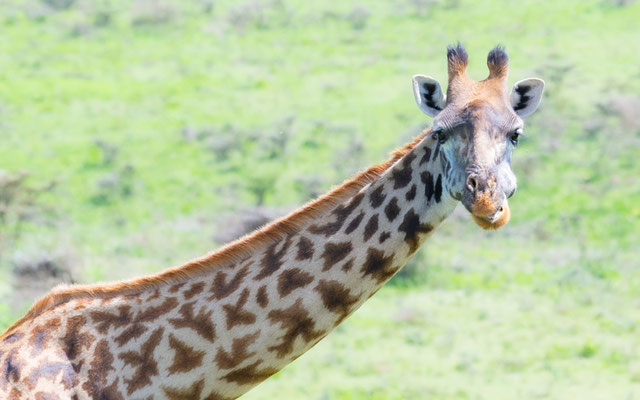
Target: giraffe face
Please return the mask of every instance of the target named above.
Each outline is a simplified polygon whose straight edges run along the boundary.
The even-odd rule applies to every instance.
[[[511,158],[524,128],[522,119],[535,111],[541,99],[544,82],[538,79],[528,79],[517,82],[510,93],[507,89],[508,56],[502,48],[497,47],[489,53],[488,60],[490,76],[482,81],[474,81],[466,76],[467,54],[462,45],[448,48],[449,84],[446,97],[435,79],[421,75],[414,76],[413,81],[415,98],[422,111],[435,118],[431,135],[438,144],[443,163],[446,191],[454,198],[461,201],[478,225],[485,229],[496,229],[509,222],[510,212],[507,199],[511,197],[517,189],[516,178],[511,167]]]
[[[519,134],[523,128],[522,120],[511,110],[501,110],[482,100],[474,100],[459,108],[447,107],[442,115],[436,118],[433,132],[441,147],[441,151],[451,167],[446,182],[452,196],[463,203],[478,224],[484,228],[496,229],[508,222],[510,214],[507,201],[515,192],[517,187],[516,178],[511,167],[511,157],[516,146]]]

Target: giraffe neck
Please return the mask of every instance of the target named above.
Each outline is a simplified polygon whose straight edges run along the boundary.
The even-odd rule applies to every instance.
[[[402,267],[457,203],[444,187],[444,161],[432,137],[426,136],[373,180],[344,198],[339,204],[283,234],[280,238],[233,262],[196,274],[187,274],[180,280],[160,285],[140,286],[140,290],[116,295],[72,298],[21,324],[0,339],[0,367],[5,364],[15,370],[22,368],[22,376],[45,376],[38,372],[45,365],[50,372],[54,367],[65,370],[57,395],[79,394],[93,398],[145,398],[161,392],[166,398],[229,399],[238,397],[307,351],[361,305]],[[21,359],[15,348],[31,347],[29,359]],[[6,379],[0,382],[0,394],[9,392]],[[47,344],[48,339],[58,344],[59,348]]]
[[[347,289],[358,306],[367,299],[404,266],[425,240],[453,210],[457,203],[444,187],[444,161],[432,138],[427,137],[383,174],[318,222],[311,224],[296,236],[298,249],[314,248],[314,252],[308,251],[309,263],[304,265],[304,271],[310,273],[314,278],[334,281]],[[296,261],[301,261],[305,258],[297,254]],[[326,311],[333,311],[325,301]]]

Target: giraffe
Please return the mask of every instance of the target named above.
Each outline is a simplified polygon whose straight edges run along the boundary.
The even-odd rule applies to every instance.
[[[477,224],[485,229],[498,229],[510,220],[508,200],[516,191],[516,180],[510,166],[512,153],[523,130],[523,118],[534,112],[540,101],[544,83],[534,78],[518,81],[510,92],[507,87],[508,55],[500,46],[490,51],[487,60],[490,73],[487,79],[473,82],[466,74],[468,56],[463,46],[448,46],[448,86],[446,96],[437,80],[420,74],[413,77],[413,92],[419,109],[434,119],[433,125],[383,163],[370,168],[293,213],[209,254],[158,274],[124,282],[58,288],[35,303],[29,311],[0,336],[0,398],[13,400],[26,399],[195,399],[222,400],[235,399],[307,351],[367,300],[408,261],[437,226],[462,202]]]

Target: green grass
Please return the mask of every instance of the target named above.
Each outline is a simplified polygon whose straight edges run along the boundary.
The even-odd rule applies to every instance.
[[[0,3],[0,169],[6,177],[24,171],[30,175],[0,214],[0,331],[10,324],[32,301],[32,293],[18,291],[12,269],[45,257],[84,282],[128,278],[174,266],[217,247],[212,238],[220,228],[220,216],[254,205],[295,207],[370,164],[380,161],[430,122],[415,106],[409,81],[413,73],[429,74],[446,84],[445,46],[460,39],[470,53],[469,75],[479,80],[486,76],[485,54],[497,43],[505,44],[511,57],[510,82],[535,75],[547,81],[542,108],[526,122],[528,136],[515,151],[514,169],[519,179],[519,191],[510,203],[513,220],[500,232],[481,232],[461,209],[442,226],[406,271],[309,353],[249,394],[245,398],[329,399],[482,398],[632,399],[640,397],[640,369],[637,334],[640,263],[636,250],[640,239],[640,117],[640,55],[637,50],[640,3],[620,6],[617,1],[471,1],[465,0],[340,2],[157,0],[155,10],[144,1],[75,1],[66,9],[54,9],[45,4],[65,4],[60,0],[6,0]],[[54,181],[54,189],[41,190]]]

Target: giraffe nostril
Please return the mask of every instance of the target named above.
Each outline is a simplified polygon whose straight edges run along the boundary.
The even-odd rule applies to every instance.
[[[503,212],[504,211],[503,206],[500,206],[498,210],[498,212]]]

